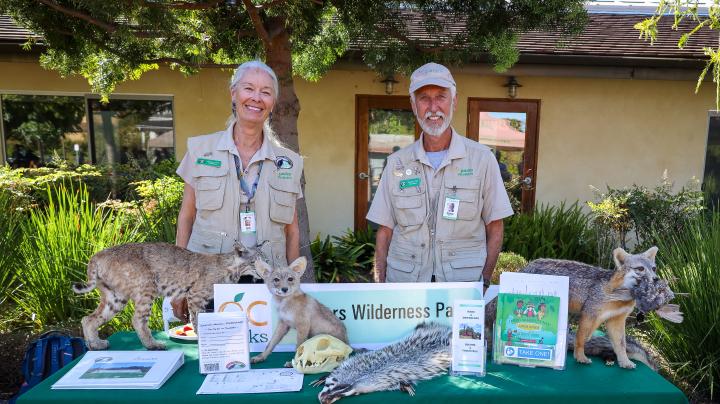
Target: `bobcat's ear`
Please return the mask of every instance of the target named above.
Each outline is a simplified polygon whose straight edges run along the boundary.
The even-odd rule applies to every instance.
[[[267,277],[272,271],[272,268],[260,258],[257,258],[255,262],[255,270],[258,275],[263,278]]]
[[[658,251],[658,247],[654,246],[653,246],[643,253],[643,257],[644,256],[652,262],[654,263],[655,262],[655,258]]]
[[[616,248],[613,252],[613,258],[617,269],[619,269],[623,265],[628,254],[624,249],[620,248]]]
[[[296,259],[289,265],[290,269],[296,273],[296,274],[301,275],[303,274],[307,266],[307,261],[305,257],[301,256]]]

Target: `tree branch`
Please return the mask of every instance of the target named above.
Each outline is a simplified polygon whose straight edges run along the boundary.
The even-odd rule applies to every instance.
[[[203,68],[213,67],[214,68],[233,68],[237,67],[237,64],[229,64],[207,63],[195,63],[189,62],[179,58],[164,57],[162,58],[150,59],[142,61],[142,63],[173,63],[181,65],[190,67]]]
[[[270,44],[270,37],[262,22],[261,18],[257,9],[251,0],[243,0],[243,2],[252,22],[255,29],[258,35],[261,39],[267,48]]]
[[[67,15],[75,17],[90,23],[99,27],[111,33],[117,31],[117,26],[97,19],[89,15],[76,10],[67,8],[60,5],[51,0],[38,0],[39,2],[48,6],[55,10]]]
[[[212,0],[205,2],[195,3],[183,1],[179,1],[166,4],[161,4],[153,2],[145,1],[143,3],[144,6],[155,7],[169,8],[174,9],[197,10],[210,9],[216,7],[223,0]]]

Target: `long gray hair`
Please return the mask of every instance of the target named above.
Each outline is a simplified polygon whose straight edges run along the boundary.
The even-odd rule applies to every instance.
[[[231,78],[229,87],[231,92],[234,91],[237,84],[248,71],[255,70],[260,70],[268,74],[271,78],[273,82],[274,96],[276,102],[279,97],[279,82],[275,73],[268,65],[258,60],[253,60],[243,63],[236,68]],[[284,146],[272,129],[270,123],[270,117],[263,123],[263,132],[268,139],[277,146]],[[226,127],[229,126],[237,121],[234,109],[233,112],[226,121]]]

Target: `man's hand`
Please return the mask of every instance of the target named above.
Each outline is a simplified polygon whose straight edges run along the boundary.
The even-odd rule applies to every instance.
[[[502,245],[504,229],[503,220],[499,219],[486,224],[487,255],[482,275],[484,279],[491,279],[495,268]]]
[[[189,315],[187,299],[185,298],[180,298],[171,301],[171,304],[174,316],[179,319],[185,323],[189,323]]]

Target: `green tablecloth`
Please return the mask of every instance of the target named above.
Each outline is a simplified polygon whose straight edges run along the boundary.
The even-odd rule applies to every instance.
[[[344,403],[394,402],[433,403],[466,400],[480,401],[484,403],[571,403],[575,404],[606,403],[618,404],[625,403],[687,403],[687,399],[679,389],[641,363],[634,371],[605,366],[598,357],[590,366],[576,364],[569,354],[565,370],[561,371],[543,368],[527,368],[489,363],[487,375],[483,378],[444,376],[417,384],[415,398],[399,391],[374,393],[343,399]],[[23,404],[68,402],[107,403],[123,403],[164,402],[171,404],[198,402],[237,402],[243,400],[252,400],[265,403],[278,402],[317,402],[317,395],[322,388],[308,386],[318,375],[306,375],[303,388],[301,392],[245,395],[195,395],[205,376],[199,374],[196,344],[170,341],[167,349],[185,351],[185,363],[159,390],[51,390],[50,386],[72,367],[72,364],[59,371],[21,397],[19,403]],[[137,350],[142,348],[135,334],[129,331],[110,336],[111,350]],[[279,367],[291,357],[292,353],[274,353],[259,367],[268,368]],[[162,332],[155,336],[161,340],[167,340]]]

